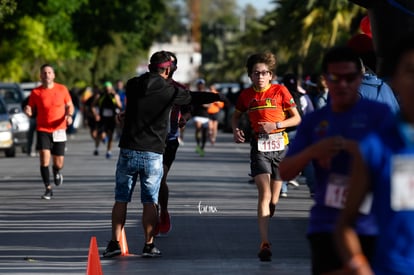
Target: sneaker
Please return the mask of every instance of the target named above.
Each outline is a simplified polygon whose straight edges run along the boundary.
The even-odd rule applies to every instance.
[[[155,247],[156,246],[152,243],[150,244],[145,244],[144,249],[143,247],[142,257],[147,258],[160,257],[162,255],[159,249]]]
[[[93,153],[94,156],[98,156],[99,154],[98,150],[96,148]]]
[[[112,257],[117,256],[121,254],[121,249],[118,241],[114,241],[112,240],[108,243],[107,247],[103,253],[103,257],[109,258]]]
[[[262,243],[260,247],[260,252],[259,250],[258,256],[261,262],[262,261],[271,261],[272,252],[271,252],[270,248],[270,244],[268,243]]]
[[[270,203],[269,202],[270,217],[273,217],[274,215],[276,204]]]
[[[106,158],[108,159],[112,158],[112,154],[109,150],[106,154]]]
[[[291,180],[287,182],[289,183],[288,184],[292,185],[293,187],[298,188],[299,187],[299,183],[295,180]]]
[[[281,192],[280,196],[286,198],[287,197],[287,193],[285,192]]]
[[[204,157],[205,153],[204,149],[200,148],[199,155],[202,157]]]
[[[160,217],[159,229],[159,233],[163,235],[167,235],[171,230],[172,226],[171,225],[171,221],[170,216],[168,212],[168,211],[163,212],[162,210]]]
[[[202,150],[200,146],[198,145],[196,145],[196,150],[195,148],[196,153],[200,154],[201,150]]]
[[[54,174],[54,182],[56,186],[59,186],[63,184],[63,176],[62,174],[58,172],[59,173]]]
[[[52,189],[46,189],[45,193],[43,193],[45,194],[41,196],[42,199],[49,200],[52,198],[53,194],[53,193]]]

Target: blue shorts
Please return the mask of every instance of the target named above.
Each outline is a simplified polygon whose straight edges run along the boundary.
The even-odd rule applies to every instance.
[[[121,148],[117,164],[116,175],[115,201],[120,202],[130,202],[136,183],[138,176],[140,180],[141,194],[141,203],[151,203],[158,204],[158,197],[161,179],[163,175],[163,155],[154,152],[138,151]]]

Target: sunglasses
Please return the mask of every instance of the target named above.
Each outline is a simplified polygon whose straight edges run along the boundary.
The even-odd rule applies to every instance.
[[[325,76],[326,80],[332,83],[339,83],[344,80],[348,83],[352,83],[353,82],[361,76],[361,73],[359,72],[353,72],[355,73],[342,74],[326,73]]]

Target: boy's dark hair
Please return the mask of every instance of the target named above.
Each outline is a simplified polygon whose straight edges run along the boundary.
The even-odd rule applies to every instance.
[[[246,64],[247,71],[249,76],[252,74],[253,67],[254,65],[259,63],[263,63],[267,65],[269,70],[274,74],[275,68],[276,70],[276,59],[275,55],[269,52],[264,52],[266,53],[257,53],[252,55],[248,57]]]
[[[327,73],[328,67],[329,64],[341,62],[351,62],[355,64],[358,70],[358,72],[362,72],[362,63],[357,53],[349,47],[345,46],[338,46],[330,49],[325,55],[322,62],[322,69],[323,73]]]

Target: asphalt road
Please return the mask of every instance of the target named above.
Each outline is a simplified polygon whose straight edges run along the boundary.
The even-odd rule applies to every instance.
[[[300,185],[298,189],[289,189],[288,198],[282,198],[270,223],[273,258],[271,262],[260,262],[257,257],[259,238],[256,215],[257,191],[254,185],[248,183],[249,161],[249,144],[233,144],[231,135],[220,132],[216,146],[207,145],[205,157],[196,154],[192,125],[185,132],[185,144],[180,147],[169,178],[170,196],[170,210],[173,228],[169,236],[156,239],[156,244],[163,253],[162,258],[146,259],[140,256],[143,245],[143,232],[140,221],[142,208],[139,197],[139,187],[135,192],[132,202],[129,207],[125,232],[130,255],[109,259],[99,259],[104,274],[304,274],[310,274],[310,265],[308,244],[305,235],[309,208],[312,204],[306,185]],[[19,152],[15,158],[0,157],[0,237],[0,274],[86,274],[89,244],[92,237],[96,237],[100,254],[105,248],[110,237],[110,220],[113,201],[114,178],[118,149],[115,143],[112,159],[105,159],[105,150],[101,147],[100,156],[93,156],[93,143],[85,129],[68,141],[65,165],[63,170],[64,182],[62,186],[55,188],[53,200],[48,201],[40,199],[44,191],[40,176],[38,158],[27,156]]]

